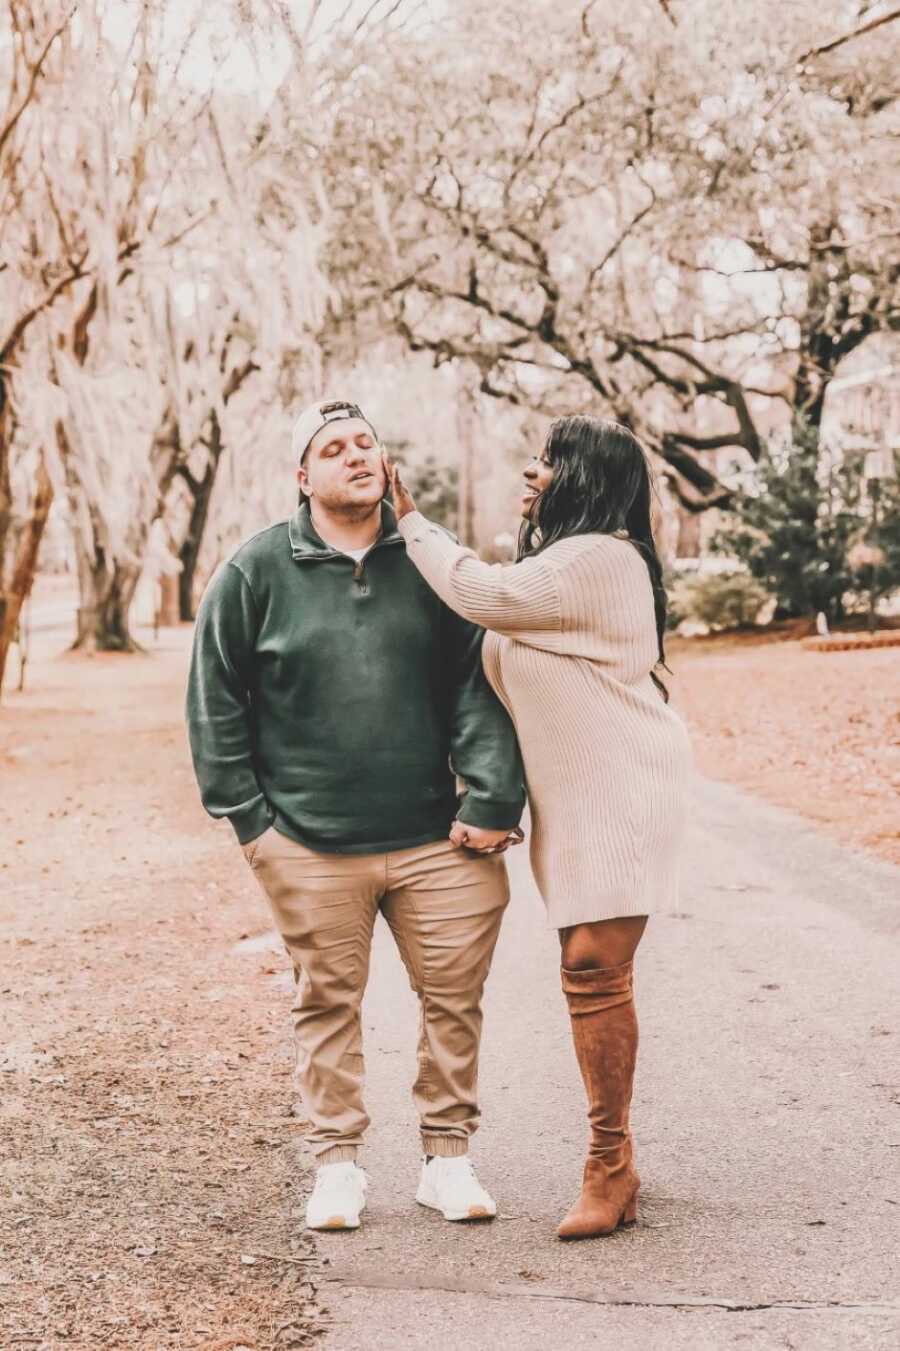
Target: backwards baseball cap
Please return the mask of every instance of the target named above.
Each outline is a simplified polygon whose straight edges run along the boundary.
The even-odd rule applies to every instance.
[[[313,438],[320,430],[331,422],[350,419],[360,419],[368,423],[377,439],[373,426],[355,403],[339,400],[320,400],[307,407],[299,416],[294,425],[292,436],[292,450],[296,461],[301,462]]]

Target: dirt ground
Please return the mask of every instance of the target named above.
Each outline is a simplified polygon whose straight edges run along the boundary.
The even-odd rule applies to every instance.
[[[166,631],[145,657],[33,655],[25,693],[8,692],[0,711],[0,862],[0,1231],[0,1346],[34,1348],[202,1348],[206,1351],[306,1347],[329,1322],[317,1289],[321,1267],[301,1226],[306,1173],[292,1103],[287,981],[282,958],[267,936],[269,915],[226,825],[213,827],[199,808],[186,750],[181,706],[188,631]],[[899,862],[900,651],[813,655],[790,643],[767,646],[679,644],[673,656],[675,698],[691,721],[700,769],[800,811],[843,840]]]
[[[799,642],[683,641],[672,643],[673,699],[690,723],[697,765],[704,774],[730,783],[809,818],[838,840],[900,865],[900,648],[825,653],[806,651]]]
[[[33,668],[30,691],[9,696],[0,712],[0,1137],[0,1346],[34,1348],[290,1348],[307,1346],[327,1320],[316,1299],[316,1263],[298,1217],[305,1177],[292,1109],[284,963],[265,937],[269,917],[236,845],[227,848],[196,802],[181,722],[185,634],[176,634],[149,656],[81,658],[70,655]]]

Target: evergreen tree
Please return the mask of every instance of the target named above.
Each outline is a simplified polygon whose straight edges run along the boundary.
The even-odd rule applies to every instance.
[[[727,523],[713,541],[714,550],[738,558],[777,600],[781,617],[802,617],[823,611],[831,622],[845,617],[848,593],[866,591],[872,583],[872,563],[853,566],[861,543],[870,546],[862,555],[867,559],[878,549],[878,582],[881,593],[900,587],[900,489],[896,478],[881,485],[877,539],[873,527],[871,502],[864,474],[864,457],[856,455],[837,456],[821,445],[817,428],[797,422],[790,446],[770,447],[735,494]]]

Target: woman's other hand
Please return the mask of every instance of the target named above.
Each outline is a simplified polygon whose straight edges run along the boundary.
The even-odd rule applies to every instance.
[[[386,452],[382,452],[382,459],[387,481],[391,490],[394,507],[398,521],[408,514],[416,510],[414,499],[400,477],[399,467],[390,458]]]

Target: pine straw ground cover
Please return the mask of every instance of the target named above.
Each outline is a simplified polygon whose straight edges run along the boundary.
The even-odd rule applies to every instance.
[[[0,1202],[0,1347],[173,1349],[306,1348],[328,1320],[316,1295],[321,1265],[301,1224],[307,1172],[292,1115],[287,983],[283,960],[264,937],[269,915],[237,847],[206,820],[197,803],[181,723],[185,641],[179,633],[171,651],[144,657],[63,658],[33,666],[30,693],[8,696],[0,713]]]
[[[799,641],[769,642],[751,637],[672,641],[670,645],[673,701],[689,721],[699,770],[711,777],[721,779],[801,814],[844,843],[900,865],[900,649],[889,647],[869,650],[820,652],[805,650]]]

